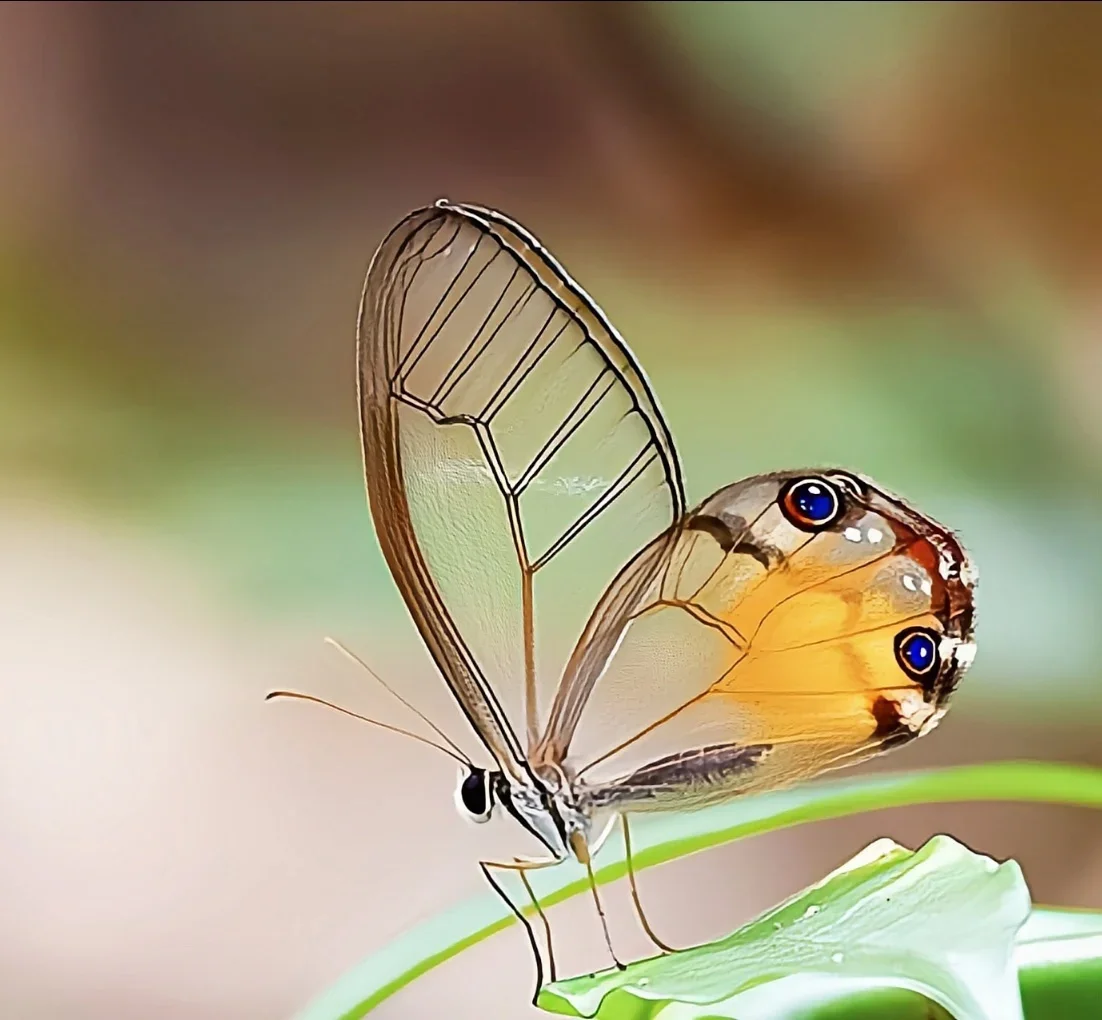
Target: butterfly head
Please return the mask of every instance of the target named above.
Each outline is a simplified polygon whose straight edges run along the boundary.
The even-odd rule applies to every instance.
[[[589,820],[579,813],[568,789],[560,789],[552,782],[532,775],[530,783],[514,784],[501,770],[487,770],[472,766],[460,772],[455,798],[459,813],[469,821],[478,824],[488,823],[498,805],[535,837],[558,859],[565,859],[569,852],[571,832],[578,831],[588,834]]]
[[[494,772],[472,766],[468,769],[461,771],[455,795],[456,806],[462,816],[473,823],[482,824],[488,822],[492,816],[496,800],[495,787],[499,786],[502,778],[500,772]]]

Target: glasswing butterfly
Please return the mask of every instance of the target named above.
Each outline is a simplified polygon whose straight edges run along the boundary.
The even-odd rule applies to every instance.
[[[360,422],[369,505],[385,559],[436,666],[494,763],[477,769],[444,737],[464,766],[456,796],[460,808],[475,822],[502,808],[545,846],[547,859],[482,865],[498,892],[489,867],[525,870],[575,857],[586,866],[614,822],[635,813],[687,809],[778,786],[872,757],[932,730],[973,656],[974,567],[954,534],[867,479],[840,469],[784,471],[739,480],[687,509],[678,456],[650,383],[605,314],[529,232],[497,211],[442,201],[407,216],[381,244],[366,276],[358,327]],[[633,898],[644,928],[662,949],[643,915],[631,871]]]

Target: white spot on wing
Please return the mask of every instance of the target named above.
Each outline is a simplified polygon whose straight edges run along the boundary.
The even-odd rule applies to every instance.
[[[918,733],[919,736],[925,736],[937,726],[945,714],[944,707],[934,711],[919,728]]]
[[[961,642],[955,650],[955,657],[957,662],[962,669],[969,668],[975,659],[976,651],[976,646],[974,642]]]
[[[596,478],[584,478],[576,477],[562,477],[545,481],[537,478],[533,483],[534,487],[562,493],[569,495],[578,495],[601,489],[607,489],[610,483],[606,479]]]
[[[546,478],[536,477],[529,487],[564,495],[579,495],[594,491],[607,489],[611,484],[609,480],[597,477],[584,478],[577,476],[570,477]],[[438,471],[447,481],[457,484],[464,484],[475,480],[491,483],[495,482],[493,474],[486,463],[467,458],[461,458],[445,462],[439,466]]]
[[[900,720],[912,733],[921,733],[928,724],[933,711],[932,707],[926,703],[921,695],[913,691],[906,691],[893,699],[898,709]]]

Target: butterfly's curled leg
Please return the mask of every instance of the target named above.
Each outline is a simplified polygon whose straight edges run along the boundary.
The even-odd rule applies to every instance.
[[[656,947],[664,953],[673,953],[681,951],[670,946],[656,935],[650,925],[642,906],[641,900],[638,890],[632,855],[628,817],[626,813],[620,816],[623,834],[627,871],[631,895],[637,916],[644,931]]]
[[[613,947],[606,916],[598,891],[593,870],[591,857],[584,837],[579,831],[571,834],[570,844],[576,858],[585,866],[593,898],[599,918],[606,945],[615,966],[619,970],[626,970],[625,966],[618,958]]]
[[[543,964],[533,926],[522,910],[518,909],[491,874],[491,868],[515,872],[523,885],[535,912],[540,919],[544,931],[547,949],[549,981],[555,981],[557,976],[550,923],[529,882],[527,872],[560,863],[557,859],[514,858],[511,862],[482,861],[480,866],[487,881],[523,925],[529,940],[536,963],[537,975],[536,996],[543,985]]]

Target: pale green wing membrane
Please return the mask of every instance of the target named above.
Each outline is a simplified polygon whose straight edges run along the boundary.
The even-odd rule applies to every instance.
[[[440,203],[407,217],[382,244],[365,281],[358,336],[362,437],[369,501],[382,550],[427,647],[468,717],[503,769],[520,779],[571,651],[607,584],[637,552],[684,513],[683,487],[675,449],[653,396],[633,357],[599,310],[532,236],[497,212]],[[650,582],[642,575],[622,596]]]

